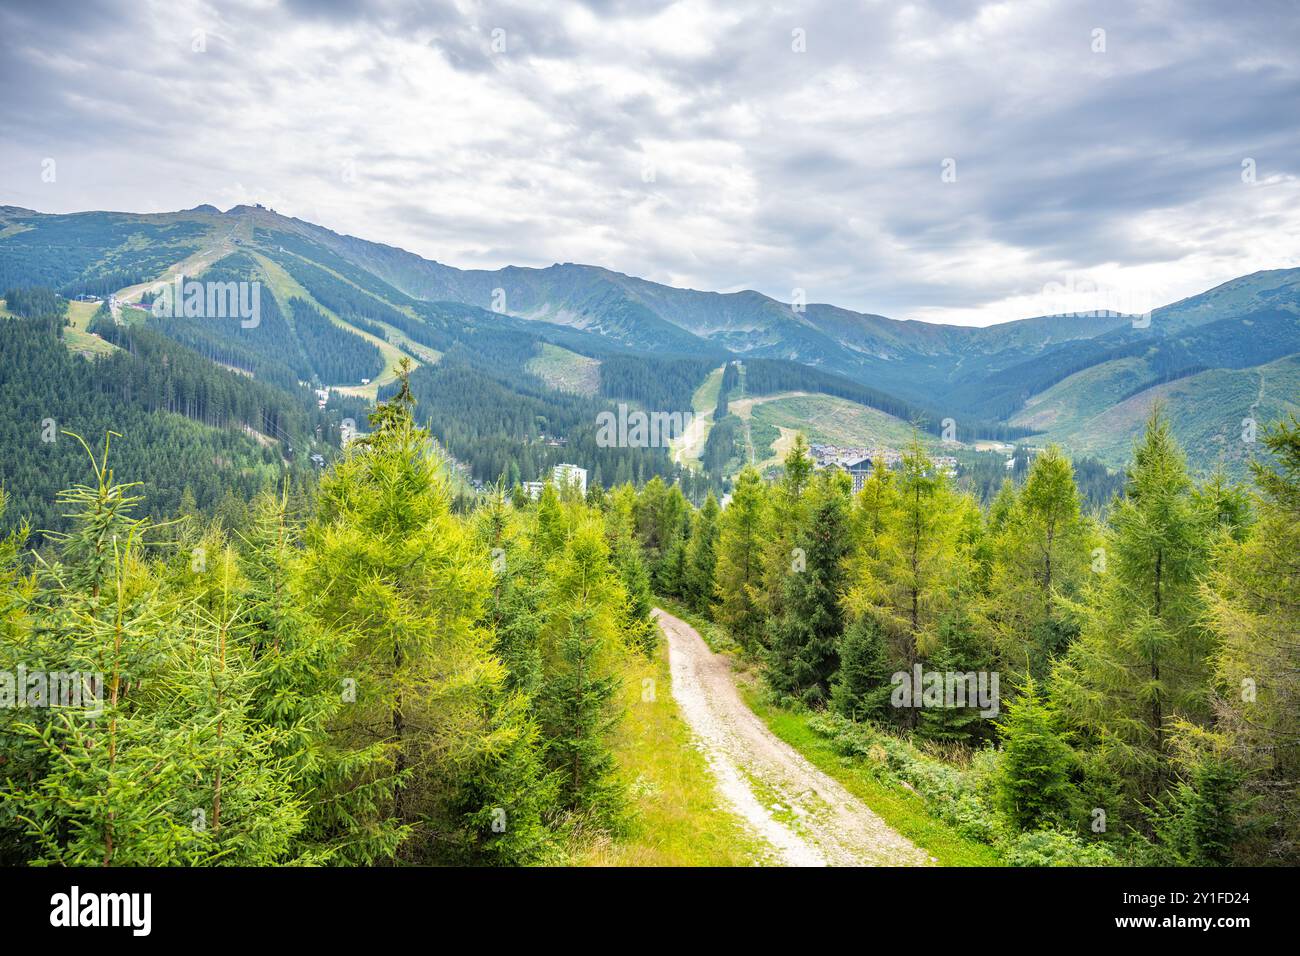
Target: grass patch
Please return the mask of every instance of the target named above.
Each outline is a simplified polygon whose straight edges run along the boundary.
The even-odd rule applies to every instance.
[[[600,361],[548,343],[542,343],[538,354],[525,364],[525,369],[539,378],[550,387],[559,391],[594,397],[599,392],[600,380]]]
[[[623,673],[626,715],[617,732],[614,750],[629,788],[634,820],[628,833],[619,839],[599,838],[569,849],[571,863],[582,866],[747,866],[759,863],[764,849],[760,841],[722,804],[712,775],[672,697],[667,645],[662,640],[653,660],[635,659],[627,665]],[[643,700],[644,680],[653,680],[654,700]]]

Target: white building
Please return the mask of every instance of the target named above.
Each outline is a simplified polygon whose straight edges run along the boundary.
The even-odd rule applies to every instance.
[[[535,500],[539,499],[544,489],[544,483],[535,481],[522,482],[522,487],[525,493],[530,499]]]
[[[561,463],[556,465],[553,471],[553,481],[559,488],[571,484],[576,484],[580,494],[586,496],[588,475],[587,470],[572,464]]]

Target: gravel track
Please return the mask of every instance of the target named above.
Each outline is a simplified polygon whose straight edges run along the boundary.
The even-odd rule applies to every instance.
[[[771,863],[793,866],[887,866],[926,865],[932,861],[927,854],[888,826],[860,800],[777,737],[744,703],[736,688],[729,659],[712,652],[692,626],[657,608],[658,623],[668,640],[673,697],[712,769],[722,798],[771,846]]]

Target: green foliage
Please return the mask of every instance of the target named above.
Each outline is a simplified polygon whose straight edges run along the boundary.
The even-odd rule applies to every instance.
[[[869,616],[861,616],[848,626],[840,640],[838,654],[840,664],[832,683],[832,706],[837,713],[854,720],[879,719],[884,718],[891,693],[890,670],[884,633],[878,622]]]
[[[1071,781],[1074,764],[1073,752],[1056,727],[1054,716],[1031,676],[1017,697],[1007,705],[1005,717],[1000,726],[1003,753],[998,765],[997,790],[998,804],[1012,825],[1020,830],[1031,830],[1054,825],[1064,825],[1068,822],[1074,790]]]
[[[16,315],[27,318],[63,318],[68,310],[68,301],[50,289],[41,287],[29,287],[25,288],[9,288],[0,297],[4,299],[6,309]]]
[[[936,646],[926,662],[926,670],[945,675],[957,675],[957,679],[963,679],[965,675],[974,675],[977,689],[982,674],[992,694],[991,673],[997,669],[991,649],[974,627],[971,617],[958,609],[952,609],[938,623],[935,633]],[[991,724],[981,713],[981,707],[972,699],[975,695],[969,681],[965,680],[965,691],[969,706],[946,706],[920,710],[917,730],[920,735],[931,740],[968,744],[991,735]]]
[[[354,747],[381,741],[388,755],[377,779],[392,778],[394,800],[387,814],[412,831],[401,852],[415,861],[456,860],[479,837],[460,826],[468,792],[482,792],[482,780],[527,730],[503,718],[515,706],[506,687],[506,668],[492,652],[493,636],[480,625],[493,577],[486,557],[450,510],[450,494],[424,432],[413,424],[411,394],[404,388],[371,417],[372,430],[322,483],[318,514],[305,531],[304,580],[315,619],[339,631],[350,644],[344,672],[355,675],[355,699],[340,714],[340,736]],[[473,807],[470,814],[493,808]]]
[[[1120,861],[1106,844],[1098,842],[1089,842],[1072,832],[1049,829],[1037,829],[1021,833],[1012,840],[1006,850],[1007,865],[1019,867],[1101,867],[1118,865]]]
[[[713,600],[715,570],[717,558],[720,506],[711,491],[698,513],[691,530],[690,542],[686,554],[686,566],[683,585],[683,599],[697,612],[706,612]]]
[[[1235,848],[1245,834],[1243,824],[1246,800],[1241,791],[1246,774],[1227,754],[1202,749],[1184,758],[1182,772],[1173,787],[1149,812],[1155,833],[1155,841],[1160,862],[1169,865],[1198,866],[1222,866],[1232,863]]]
[[[1209,714],[1211,636],[1203,625],[1197,582],[1207,565],[1212,517],[1194,496],[1181,453],[1159,408],[1150,417],[1146,437],[1136,450],[1126,495],[1114,508],[1105,542],[1106,570],[1087,603],[1077,607],[1082,621],[1081,635],[1055,669],[1053,694],[1061,701],[1064,716],[1104,755],[1103,761],[1123,772],[1133,799],[1148,798],[1160,792],[1169,780],[1169,731],[1175,720],[1207,721]]]
[[[319,381],[326,385],[356,385],[363,379],[376,377],[383,370],[384,362],[378,346],[336,324],[308,302],[300,298],[292,298],[289,303],[298,339]]]
[[[844,625],[841,601],[845,586],[844,562],[849,550],[849,482],[845,473],[834,471],[821,473],[809,487],[806,526],[799,530],[792,558],[785,570],[780,616],[771,627],[769,663],[765,673],[774,690],[796,698],[811,706],[825,705],[830,696],[830,682],[839,664],[837,644]]]
[[[754,468],[745,468],[737,478],[731,502],[720,516],[718,554],[715,571],[716,619],[731,631],[739,643],[751,650],[758,647],[763,620],[759,604],[762,571],[763,533],[766,505],[763,484]]]
[[[1263,436],[1272,458],[1254,467],[1256,520],[1244,535],[1221,534],[1202,591],[1209,626],[1219,643],[1213,659],[1217,729],[1232,760],[1248,774],[1242,786],[1250,805],[1252,839],[1237,849],[1240,862],[1294,861],[1300,841],[1300,716],[1300,649],[1295,638],[1300,631],[1300,612],[1296,600],[1297,556],[1300,552],[1300,424],[1294,417],[1280,422]]]
[[[561,806],[603,826],[616,826],[624,799],[608,737],[621,716],[614,703],[620,682],[614,666],[624,648],[620,612],[627,597],[611,565],[609,551],[602,525],[593,518],[582,518],[548,566],[549,585],[542,635],[546,680],[540,695],[539,708],[548,765],[558,773]]]

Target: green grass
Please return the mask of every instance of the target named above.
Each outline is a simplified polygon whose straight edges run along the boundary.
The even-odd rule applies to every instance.
[[[895,448],[903,448],[913,437],[913,428],[901,419],[857,403],[828,395],[807,395],[781,398],[774,401],[755,404],[751,411],[755,422],[802,431],[810,442],[822,442],[843,446],[884,444]],[[922,442],[929,443],[923,435]]]
[[[540,378],[550,387],[560,391],[589,396],[598,394],[600,382],[600,361],[548,343],[542,343],[540,353],[526,363],[525,369]]]
[[[99,307],[99,303],[91,303],[70,301],[68,313],[69,324],[63,328],[63,338],[66,348],[87,357],[109,354],[117,350],[116,346],[87,331],[89,322]],[[17,318],[5,308],[4,300],[0,298],[0,318]]]
[[[720,392],[722,379],[725,369],[725,365],[711,371],[704,381],[694,393],[692,399],[692,409],[697,414],[712,413],[716,406]]]
[[[888,825],[926,851],[942,866],[1001,866],[1002,862],[992,847],[963,837],[947,824],[931,816],[922,797],[905,789],[892,787],[873,778],[866,770],[862,760],[837,754],[827,740],[808,726],[808,716],[780,708],[766,701],[755,681],[741,687],[743,699],[775,735],[793,747],[816,767],[839,782],[882,818]]]
[[[629,785],[634,820],[628,833],[620,839],[596,838],[569,850],[572,864],[584,866],[749,866],[760,862],[764,847],[739,819],[721,803],[713,777],[673,699],[666,643],[662,641],[653,661],[638,657],[627,665],[623,673],[626,714],[616,735],[615,750],[621,772]],[[643,700],[643,680],[653,680],[654,700]]]

